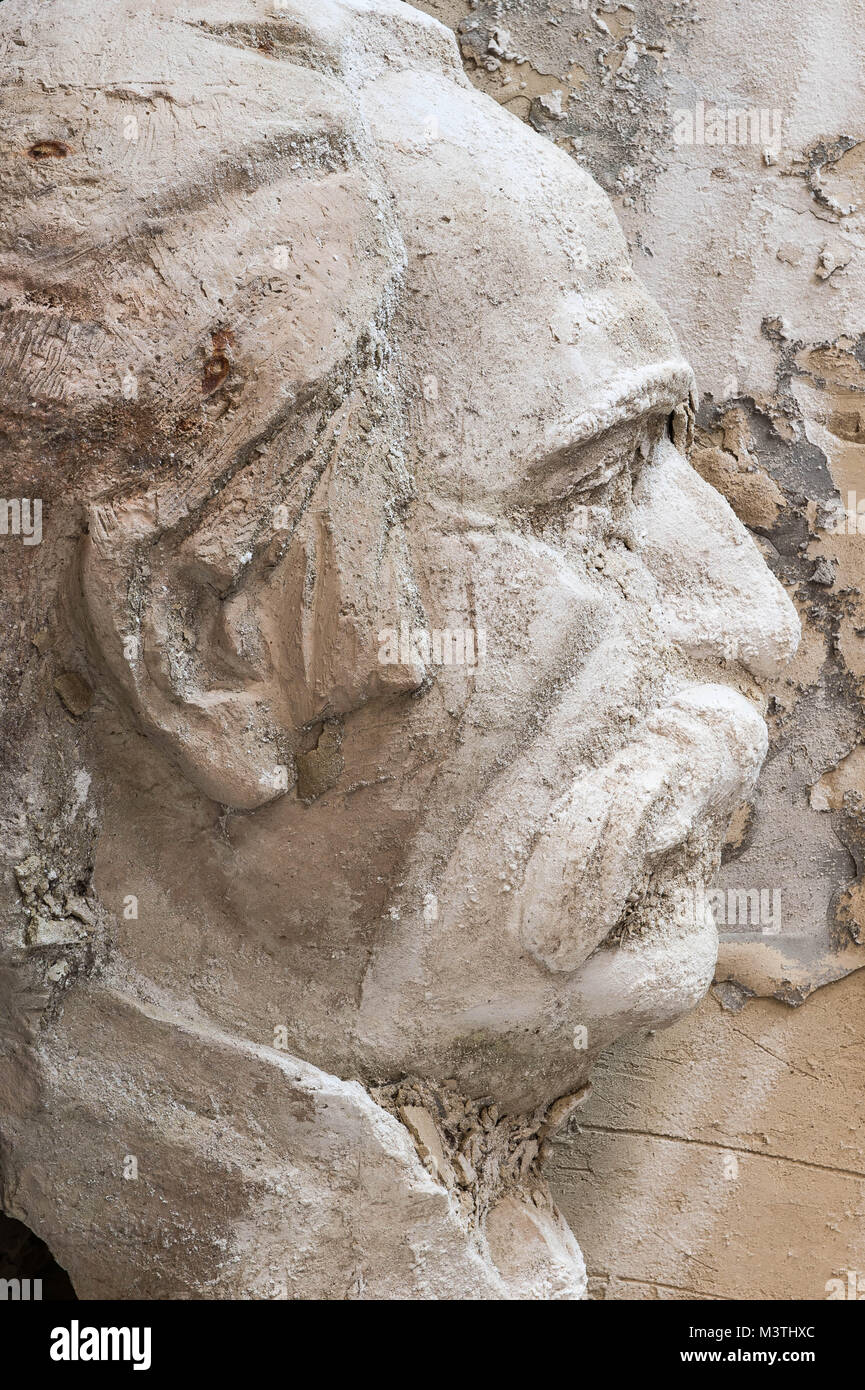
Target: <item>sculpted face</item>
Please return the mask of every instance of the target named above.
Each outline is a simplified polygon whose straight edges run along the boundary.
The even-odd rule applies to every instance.
[[[403,64],[380,60],[366,5],[302,7],[264,55],[235,24],[237,0],[218,23],[132,17],[122,36],[99,35],[107,69],[131,91],[119,111],[88,86],[89,18],[60,52],[78,81],[19,130],[14,215],[37,220],[37,251],[9,244],[3,261],[23,327],[42,342],[17,385],[27,448],[76,459],[75,485],[89,520],[66,596],[99,697],[85,737],[107,827],[96,848],[94,888],[117,918],[113,968],[221,1029],[267,1045],[280,1027],[289,1051],[343,1077],[456,1079],[462,1092],[526,1110],[579,1088],[597,1051],[625,1032],[667,1023],[696,1002],[711,981],[717,937],[695,888],[712,879],[727,822],[755,779],[767,745],[756,683],[795,649],[796,615],[743,526],[686,461],[695,385],[667,321],[634,275],[609,201],[570,158],[464,84],[438,28],[394,4],[373,7],[413,28]],[[341,74],[306,57],[339,41],[354,57]],[[69,152],[44,158],[26,152],[49,135]],[[62,339],[64,359],[59,385],[43,369]],[[139,900],[134,921],[119,911],[129,893]],[[59,413],[71,443],[49,434]],[[461,634],[450,663],[443,632]]]

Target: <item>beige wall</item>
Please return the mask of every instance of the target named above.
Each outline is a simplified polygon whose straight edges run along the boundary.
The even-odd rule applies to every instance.
[[[865,974],[861,972],[818,991],[797,1010],[771,999],[754,1000],[737,1015],[722,1009],[711,995],[694,1015],[646,1041],[618,1046],[596,1070],[593,1095],[579,1115],[581,1131],[556,1144],[550,1174],[557,1196],[583,1247],[593,1296],[620,1299],[670,1298],[825,1299],[827,1280],[853,1270],[865,1274]]]

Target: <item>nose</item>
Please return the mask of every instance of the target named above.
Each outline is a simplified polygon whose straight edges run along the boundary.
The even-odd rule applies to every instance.
[[[792,602],[767,565],[756,544],[724,498],[695,472],[677,448],[666,439],[642,474],[636,496],[635,529],[640,537],[643,559],[658,587],[664,625],[671,642],[690,655],[738,661],[758,677],[774,676],[795,653],[800,637],[800,622]]]

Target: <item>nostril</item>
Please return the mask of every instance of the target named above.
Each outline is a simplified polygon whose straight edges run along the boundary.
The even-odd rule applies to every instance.
[[[28,148],[27,155],[35,161],[39,161],[51,158],[64,158],[71,153],[70,147],[61,141],[53,140],[42,140],[36,142]]]

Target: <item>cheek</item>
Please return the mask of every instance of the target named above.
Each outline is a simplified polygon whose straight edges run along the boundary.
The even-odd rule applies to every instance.
[[[530,689],[547,676],[567,669],[601,641],[613,620],[613,607],[602,586],[584,577],[568,563],[562,553],[537,540],[506,530],[476,530],[461,534],[439,535],[436,544],[425,546],[422,567],[424,605],[431,623],[440,627],[452,626],[475,630],[484,654],[474,686],[479,691],[496,685],[516,691]]]

